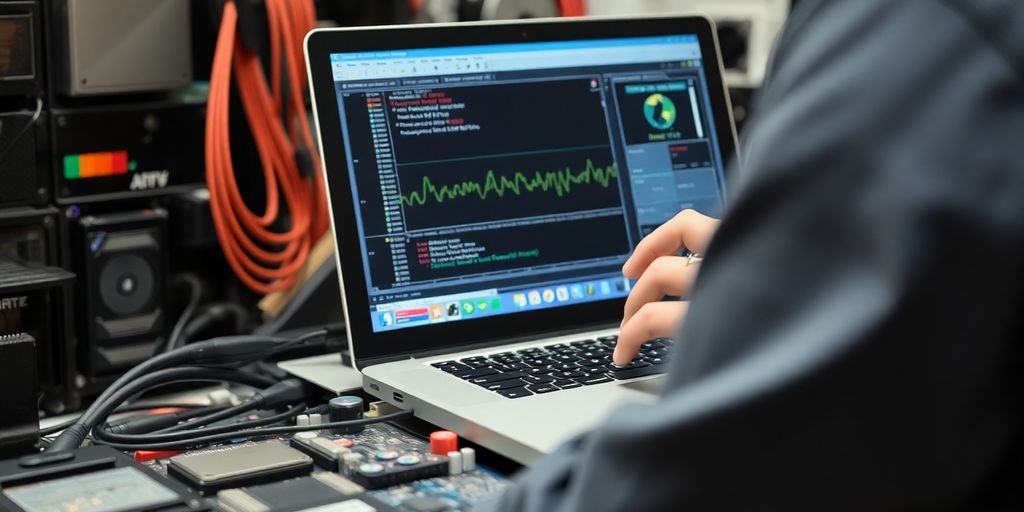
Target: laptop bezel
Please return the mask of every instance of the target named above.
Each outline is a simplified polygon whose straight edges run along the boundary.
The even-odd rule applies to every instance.
[[[305,44],[306,57],[330,210],[329,214],[336,247],[336,257],[351,357],[356,368],[416,356],[461,351],[544,335],[596,329],[615,325],[625,304],[623,298],[395,330],[374,333],[359,242],[347,161],[343,144],[327,144],[323,141],[343,141],[330,57],[330,53],[532,42],[691,34],[696,35],[700,45],[715,126],[725,169],[730,169],[736,158],[736,137],[713,22],[703,17],[659,17],[559,19],[328,29],[318,29],[307,34]]]

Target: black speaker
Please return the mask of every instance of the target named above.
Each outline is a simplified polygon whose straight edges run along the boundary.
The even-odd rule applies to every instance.
[[[167,212],[160,208],[132,212],[85,216],[72,220],[72,250],[77,252],[74,258],[74,270],[78,276],[77,293],[79,356],[79,370],[90,383],[114,376],[152,356],[164,342],[168,324],[166,317],[168,260],[166,248]],[[83,393],[91,394],[87,388]]]

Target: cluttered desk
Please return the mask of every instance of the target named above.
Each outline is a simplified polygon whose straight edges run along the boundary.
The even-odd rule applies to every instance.
[[[0,265],[2,341],[5,389],[40,381],[45,417],[40,432],[36,389],[5,396],[0,508],[15,511],[225,510],[418,511],[466,510],[501,493],[511,473],[599,422],[622,404],[652,402],[674,351],[672,338],[649,339],[629,363],[613,364],[619,318],[632,285],[620,269],[639,240],[684,208],[718,215],[725,204],[725,164],[735,155],[735,137],[714,28],[705,18],[669,17],[316,29],[312,2],[267,2],[267,11],[220,1],[208,85],[164,96],[165,82],[123,91],[78,74],[51,91],[37,81],[32,90],[54,104],[56,152],[62,155],[55,207],[17,210],[19,221],[45,219]],[[137,150],[64,133],[62,129],[91,131],[110,91],[146,101],[116,108],[147,131]],[[166,125],[205,134],[203,142],[207,189],[185,187],[183,174],[147,169],[194,157],[186,149],[176,156]],[[289,318],[257,324],[245,303],[258,296]],[[68,10],[42,14],[89,26],[79,2],[67,1]],[[48,235],[82,249],[62,256],[41,249]],[[245,204],[264,179],[262,214]],[[165,19],[183,19],[167,2],[152,1]],[[170,298],[180,296],[180,321],[171,322]],[[188,258],[167,257],[183,245],[196,250]],[[315,129],[305,108],[306,70]],[[259,35],[262,21],[270,50],[253,42]],[[185,190],[170,199],[150,188]],[[263,176],[245,176],[242,168],[264,168]],[[208,97],[194,116],[195,96]],[[220,383],[212,393],[194,383]],[[188,399],[166,399],[168,389]],[[240,136],[233,123],[250,129]]]

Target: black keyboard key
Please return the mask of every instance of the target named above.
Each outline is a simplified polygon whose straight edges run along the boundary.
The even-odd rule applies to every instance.
[[[608,382],[612,382],[612,379],[603,375],[591,375],[591,376],[572,379],[576,382],[583,385],[592,385],[604,383]]]
[[[577,370],[582,366],[574,362],[573,362],[571,363],[560,363],[551,365],[552,368],[559,371],[573,371]]]
[[[608,364],[610,359],[602,358],[593,358],[591,359],[581,359],[576,363],[581,366],[594,366]]]
[[[517,372],[496,373],[476,378],[469,379],[469,382],[480,385],[504,380],[516,379],[525,376],[522,372],[515,371]]]
[[[576,356],[570,353],[566,353],[562,354],[557,354],[551,358],[559,362],[573,362],[577,360]]]
[[[508,351],[509,352],[504,352],[491,355],[491,358],[500,358],[511,357],[515,357],[515,353],[514,352]]]
[[[588,375],[584,372],[580,371],[557,371],[551,374],[551,376],[557,379],[570,379],[582,377],[586,377]]]
[[[590,345],[596,343],[596,340],[588,339],[587,340],[583,340],[571,342],[570,345],[573,346],[578,347],[586,345]]]
[[[432,363],[430,365],[436,368],[442,368],[440,367],[451,365],[456,363],[456,361],[453,360],[449,361],[444,361]]]
[[[610,364],[605,367],[612,371],[616,371],[627,370],[636,368],[640,368],[650,366],[650,363],[643,361],[639,361],[635,360],[630,363],[626,365],[620,366],[614,364]]]
[[[437,368],[447,373],[455,374],[467,371],[472,370],[472,368],[460,364],[458,365],[450,365],[444,366]]]
[[[540,394],[547,393],[560,390],[559,388],[549,384],[547,385],[537,385],[529,386],[526,388],[536,394]]]
[[[486,390],[496,391],[505,389],[514,388],[525,386],[527,382],[521,379],[513,379],[509,380],[505,380],[497,382],[494,382],[482,385]]]
[[[647,365],[647,366],[624,370],[616,371],[612,371],[607,374],[611,376],[615,379],[620,380],[631,379],[646,376],[664,373],[666,370],[663,365]]]
[[[527,375],[539,375],[548,374],[555,371],[552,367],[542,366],[540,367],[530,367],[522,370],[523,373]]]
[[[518,350],[517,353],[522,354],[533,354],[541,351],[540,350],[539,348],[533,347],[534,348],[530,348],[522,349]]]
[[[458,373],[454,373],[454,375],[460,378],[465,379],[469,379],[481,377],[499,373],[498,371],[489,367],[485,367],[481,368],[472,369],[464,371]]]
[[[498,393],[508,398],[519,398],[527,396],[531,396],[533,393],[524,387],[520,388],[513,388],[497,390]]]
[[[580,387],[583,385],[571,380],[557,380],[553,384],[562,389],[570,389]]]
[[[594,366],[584,367],[579,370],[583,372],[591,375],[596,374],[602,374],[608,371],[606,366],[602,365],[598,366]]]
[[[617,341],[618,337],[617,335],[608,335],[610,336],[606,336],[598,337],[597,340],[603,342],[613,342]]]
[[[667,363],[667,359],[663,358],[659,358],[657,357],[655,358],[651,358],[646,361],[653,365],[661,365]]]
[[[549,357],[544,357],[542,358],[537,358],[524,360],[524,363],[533,366],[542,366],[553,365],[559,362]]]
[[[646,356],[650,358],[657,357],[663,357],[667,355],[667,351],[654,349],[655,350],[650,350],[645,353]]]
[[[546,350],[551,351],[556,351],[562,349],[567,348],[567,345],[559,343],[560,344],[547,345],[549,346],[542,347]]]
[[[543,384],[552,382],[556,379],[547,375],[528,375],[522,378],[522,379],[528,383],[533,384]]]
[[[514,362],[503,365],[511,370],[509,371],[522,370],[530,368],[529,366],[523,363],[519,362]]]

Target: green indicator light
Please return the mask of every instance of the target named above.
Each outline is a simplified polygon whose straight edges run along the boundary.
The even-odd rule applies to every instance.
[[[136,171],[138,167],[138,165],[136,161],[132,160],[128,162],[127,169],[130,171]]]
[[[64,175],[66,179],[77,179],[80,177],[79,160],[78,155],[66,155],[64,158]]]

